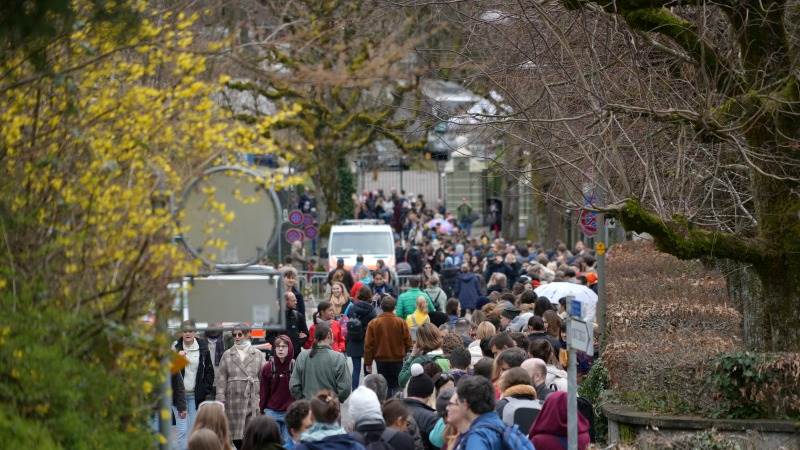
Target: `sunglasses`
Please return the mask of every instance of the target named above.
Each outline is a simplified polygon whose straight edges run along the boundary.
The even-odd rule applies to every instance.
[[[231,334],[235,337],[244,337],[246,334],[247,333],[239,332],[234,332]]]

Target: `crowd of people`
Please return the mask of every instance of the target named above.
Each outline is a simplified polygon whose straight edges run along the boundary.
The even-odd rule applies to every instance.
[[[539,298],[533,289],[556,280],[595,286],[594,256],[579,241],[571,252],[560,242],[551,250],[530,242],[516,246],[482,232],[472,237],[467,226],[472,212],[463,208],[455,214],[427,209],[422,198],[403,198],[393,193],[391,197],[369,196],[359,204],[359,214],[386,220],[397,231],[396,267],[389,267],[381,261],[373,269],[360,264],[348,270],[341,260],[329,272],[325,298],[308,307],[315,309],[310,325],[305,319],[306,302],[297,282],[301,275],[290,263],[282,267],[287,329],[254,341],[248,324],[239,324],[228,337],[210,329],[200,338],[192,321],[185,321],[175,347],[189,362],[172,384],[180,383],[175,422],[179,449],[346,449],[488,449],[513,448],[562,449],[566,440],[566,299]],[[579,448],[586,448],[592,438],[593,406],[583,399],[579,400]],[[591,368],[593,357],[578,353],[579,382]]]

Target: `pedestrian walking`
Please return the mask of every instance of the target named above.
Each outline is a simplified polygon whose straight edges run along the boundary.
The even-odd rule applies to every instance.
[[[206,401],[199,404],[196,420],[190,434],[190,442],[193,438],[195,433],[201,430],[210,430],[215,433],[224,450],[233,450],[232,439],[224,405],[218,401]]]
[[[365,338],[364,366],[367,372],[371,371],[372,361],[376,362],[377,372],[385,377],[389,392],[389,396],[393,396],[399,387],[398,377],[403,365],[404,356],[413,348],[409,329],[404,321],[394,314],[396,300],[389,296],[384,296],[381,305],[382,314],[369,323]]]
[[[346,359],[344,355],[331,349],[333,338],[330,326],[324,323],[319,323],[315,330],[315,344],[310,351],[302,352],[298,358],[290,379],[290,392],[295,399],[312,399],[319,390],[325,389],[335,393],[341,403],[349,397],[352,389],[351,375],[347,367]]]
[[[436,447],[430,442],[430,434],[435,426],[438,419],[436,412],[431,406],[431,400],[435,391],[435,386],[433,380],[425,372],[422,365],[418,364],[412,364],[410,371],[411,376],[406,389],[406,396],[403,401],[405,405],[409,410],[417,425],[423,441],[424,447],[428,450],[434,450]]]
[[[477,275],[470,271],[468,264],[462,264],[460,273],[457,278],[455,288],[455,295],[459,300],[462,312],[471,314],[476,308],[479,297],[481,297],[480,282]]]
[[[536,389],[537,399],[543,402],[554,391],[549,388],[546,383],[547,371],[546,363],[542,360],[537,358],[527,358],[521,366],[529,375],[531,379],[531,385]]]
[[[294,353],[293,358],[297,358],[309,334],[305,318],[297,309],[298,305],[298,301],[294,293],[288,291],[283,294],[286,310],[285,314],[286,320],[286,325],[285,334],[291,339]],[[269,343],[274,341],[280,335],[276,332],[271,332],[266,335],[267,344],[265,346],[267,350],[272,350],[272,345]]]
[[[307,265],[308,263],[306,255],[305,249],[302,241],[298,240],[299,241],[294,241],[291,245],[290,259],[293,267],[297,272],[301,272],[307,269]]]
[[[281,434],[279,426],[273,418],[269,416],[259,416],[252,420],[246,428],[241,450],[283,450]]]
[[[361,372],[361,364],[364,353],[364,341],[367,329],[369,324],[376,316],[375,310],[371,302],[372,294],[371,290],[366,286],[362,286],[359,291],[355,301],[351,304],[346,313],[347,319],[346,347],[345,352],[347,356],[351,358],[352,364],[352,389],[358,388]]]
[[[330,295],[327,300],[329,302],[333,305],[334,311],[334,316],[338,318],[339,316],[343,315],[346,309],[351,302],[350,298],[344,284],[340,281],[333,281],[330,290]]]
[[[502,398],[497,402],[496,411],[501,420],[507,425],[517,425],[520,430],[530,430],[542,407],[542,402],[538,400],[536,390],[531,384],[531,379],[527,372],[521,367],[515,367],[504,372],[500,379],[499,385],[502,391]]]
[[[548,396],[529,434],[529,438],[537,450],[551,450],[562,449],[567,439],[567,392],[554,392]],[[578,450],[588,449],[590,442],[590,422],[579,412],[578,417]]]
[[[422,296],[426,299],[428,311],[435,311],[435,307],[428,294],[420,289],[421,283],[421,278],[418,276],[413,276],[409,278],[409,289],[398,297],[395,313],[398,317],[404,320],[416,310],[416,304],[418,296]]]
[[[211,430],[207,428],[202,428],[192,432],[191,437],[188,441],[188,450],[223,450],[222,444],[218,436]]]
[[[400,440],[397,431],[387,428],[382,412],[381,404],[375,392],[365,386],[359,386],[353,393],[348,401],[349,407],[349,414],[354,424],[354,431],[350,434],[358,441],[370,449],[380,448],[387,450],[405,450],[413,447],[413,441],[410,436],[406,435],[403,444],[411,444],[407,447],[395,447],[392,443],[393,438],[397,445]]]
[[[447,295],[440,286],[440,278],[438,274],[434,273],[427,280],[427,287],[425,292],[432,301],[436,311],[445,312],[446,306],[448,299]]]
[[[401,388],[405,387],[411,375],[411,366],[414,364],[419,364],[423,366],[431,362],[437,363],[441,368],[443,372],[449,372],[450,369],[449,362],[444,356],[442,348],[443,339],[441,333],[437,327],[430,323],[427,323],[420,326],[417,332],[417,339],[412,349],[412,353],[406,358],[401,369],[398,381]]]
[[[329,325],[333,334],[334,338],[332,345],[332,349],[338,352],[343,352],[345,349],[345,339],[343,335],[340,323],[334,319],[335,310],[330,302],[323,301],[318,304],[318,312],[315,314],[314,323],[309,331],[309,336],[304,344],[304,348],[308,349],[312,348],[314,341],[314,331],[318,323],[325,323]]]
[[[293,293],[297,301],[296,309],[305,320],[305,303],[304,298],[297,286],[298,280],[298,273],[292,266],[282,268],[284,284],[284,291]],[[298,350],[301,347],[297,346]]]
[[[406,322],[409,329],[412,341],[416,341],[416,337],[417,331],[421,325],[432,322],[431,321],[428,311],[428,300],[423,296],[421,295],[417,297],[416,304],[416,310],[406,318]]]
[[[290,378],[295,365],[293,345],[291,339],[285,335],[279,335],[273,343],[273,352],[260,372],[260,397],[259,408],[264,414],[273,418],[278,426],[283,442],[288,442],[291,437],[285,422],[285,413],[289,406],[294,400],[290,391]]]
[[[291,450],[295,448],[299,445],[302,434],[312,426],[314,421],[310,408],[310,404],[308,400],[302,399],[293,402],[286,411],[285,420],[291,439],[283,443],[286,450]]]
[[[473,210],[467,201],[466,197],[462,197],[461,203],[457,208],[457,217],[460,229],[461,228],[465,233],[467,237],[471,234],[472,224],[474,222],[473,217]]]
[[[247,422],[259,414],[260,392],[260,384],[259,377],[261,370],[266,362],[264,353],[252,346],[250,339],[250,325],[240,324],[233,328],[234,346],[223,354],[219,370],[219,379],[216,385],[216,399],[225,404],[225,412],[234,444],[237,448],[241,448],[241,442]]]
[[[447,411],[448,422],[456,427],[459,433],[454,445],[455,450],[500,450],[506,448],[518,450],[524,449],[535,450],[529,440],[516,428],[507,429],[495,411],[495,404],[493,386],[489,380],[481,376],[473,376],[461,381],[456,389],[456,393],[449,401]]]
[[[180,373],[184,389],[187,407],[187,417],[178,421],[178,434],[177,439],[181,449],[187,448],[188,433],[193,427],[197,411],[197,406],[208,398],[214,399],[215,394],[213,390],[214,382],[214,369],[207,342],[203,339],[196,337],[197,331],[194,320],[186,320],[181,324],[182,336],[175,344],[174,349],[188,361],[187,365],[182,369]]]
[[[365,450],[365,447],[343,429],[339,423],[340,419],[340,404],[336,393],[326,389],[320,391],[310,399],[310,406],[315,422],[301,437],[301,444],[294,448],[300,450]]]

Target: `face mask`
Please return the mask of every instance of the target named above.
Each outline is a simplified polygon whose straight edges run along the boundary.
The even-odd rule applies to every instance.
[[[235,346],[240,349],[243,349],[249,346],[250,346],[250,340],[248,339],[242,339],[239,343],[235,343]]]

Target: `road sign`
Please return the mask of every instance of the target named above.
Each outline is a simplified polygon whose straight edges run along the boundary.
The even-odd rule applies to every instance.
[[[312,226],[314,225],[314,217],[310,214],[304,214],[303,216],[302,223],[305,227]]]
[[[295,228],[291,228],[286,231],[285,236],[287,242],[292,243],[296,241],[299,241],[303,239],[303,232],[301,229]]]
[[[605,242],[600,241],[595,244],[595,251],[597,256],[602,256],[604,255],[606,251],[606,247],[604,243]]]
[[[316,238],[318,233],[316,227],[312,226],[305,226],[304,231],[305,237],[312,240]]]
[[[582,210],[580,216],[579,225],[584,235],[588,237],[592,237],[596,235],[598,230],[597,215],[599,215],[595,212],[587,210]]]
[[[593,355],[594,341],[593,337],[594,331],[592,322],[586,322],[571,316],[568,321],[567,326],[567,334],[569,342],[569,347],[573,349],[582,351],[591,356]]]
[[[294,210],[289,213],[288,219],[291,224],[296,226],[302,224],[303,222],[303,213],[299,210]]]

